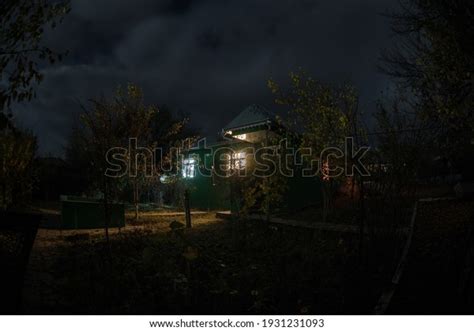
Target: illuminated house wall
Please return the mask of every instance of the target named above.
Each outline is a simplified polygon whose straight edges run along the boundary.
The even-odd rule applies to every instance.
[[[181,167],[181,176],[190,189],[190,202],[192,208],[206,210],[222,210],[235,209],[231,207],[232,196],[232,186],[229,179],[214,175],[209,177],[201,175],[198,170],[203,167],[211,169],[213,162],[211,155],[217,160],[215,164],[225,170],[237,169],[252,166],[249,159],[244,159],[242,152],[247,147],[261,147],[267,140],[276,137],[272,117],[258,106],[250,106],[241,113],[222,130],[222,140],[206,145],[206,149],[195,148],[188,151],[183,160]],[[297,209],[307,205],[317,203],[320,198],[320,191],[314,179],[297,176],[288,180],[288,187],[284,199],[284,204],[289,209]],[[216,153],[218,150],[221,154]]]

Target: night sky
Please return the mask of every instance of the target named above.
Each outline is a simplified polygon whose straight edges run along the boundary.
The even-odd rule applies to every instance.
[[[388,19],[381,15],[396,5],[396,0],[244,0],[236,1],[214,0],[73,0],[71,12],[54,31],[48,31],[45,37],[48,45],[59,51],[69,50],[69,54],[63,62],[44,69],[45,79],[38,89],[38,98],[31,103],[18,105],[14,109],[17,122],[38,135],[41,155],[61,155],[74,121],[80,111],[79,103],[102,94],[110,96],[119,84],[135,83],[143,87],[147,103],[164,104],[189,114],[193,125],[206,135],[212,135],[249,104],[259,104],[273,110],[272,96],[266,85],[267,79],[286,80],[288,71],[303,68],[315,78],[332,83],[351,81],[360,91],[362,109],[368,114],[373,111],[375,103],[381,92],[389,87],[389,79],[378,72],[377,65],[381,50],[392,43]]]

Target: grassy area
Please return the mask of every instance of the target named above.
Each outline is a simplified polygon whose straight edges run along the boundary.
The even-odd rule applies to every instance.
[[[25,312],[32,313],[198,313],[341,313],[349,311],[360,312],[369,310],[380,291],[374,280],[361,276],[357,248],[357,238],[350,234],[341,235],[286,227],[269,226],[256,222],[236,222],[217,220],[209,215],[194,218],[195,227],[191,230],[171,232],[169,226],[172,219],[147,217],[142,218],[143,225],[130,226],[119,232],[113,232],[110,247],[104,241],[103,232],[91,231],[89,236],[77,237],[77,231],[68,233],[43,229],[34,250],[25,297]]]
[[[184,314],[236,314],[273,313],[287,314],[370,313],[383,290],[390,282],[404,242],[404,234],[389,230],[406,225],[411,209],[403,204],[397,214],[386,208],[380,213],[371,213],[368,218],[369,228],[360,253],[358,233],[343,233],[268,224],[262,221],[233,221],[216,219],[213,214],[193,215],[193,229],[171,231],[170,222],[184,222],[184,216],[144,213],[138,222],[129,218],[125,229],[112,229],[110,246],[105,242],[103,229],[70,231],[40,230],[32,255],[25,292],[25,313],[37,313]],[[463,259],[469,217],[472,213],[471,203],[463,200],[428,203],[420,207],[416,225],[416,230],[404,278],[391,309],[400,313],[410,312],[407,307],[419,307],[418,302],[433,303],[426,312],[439,311],[433,308],[437,298],[450,298],[446,302],[453,307],[454,293]],[[382,217],[387,213],[398,215],[397,224]],[[380,224],[381,231],[372,233],[370,229],[373,224]],[[368,204],[368,210],[372,210],[379,204]]]

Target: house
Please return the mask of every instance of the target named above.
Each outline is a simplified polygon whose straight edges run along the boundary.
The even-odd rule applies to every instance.
[[[238,173],[243,176],[252,176],[251,170],[255,165],[254,155],[256,150],[272,145],[281,138],[285,137],[287,131],[275,121],[275,116],[262,107],[255,105],[251,105],[245,109],[226,125],[222,129],[219,139],[212,141],[203,138],[196,146],[185,151],[181,164],[180,175],[190,194],[190,203],[192,208],[207,210],[239,210],[239,198],[233,185],[233,176],[228,174]],[[305,178],[297,171],[293,176],[288,177],[287,184],[282,203],[280,207],[289,210],[301,209],[306,206],[320,203],[320,191],[317,177]]]

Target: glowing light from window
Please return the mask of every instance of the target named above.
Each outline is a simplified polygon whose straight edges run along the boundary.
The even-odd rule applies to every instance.
[[[242,170],[245,169],[246,165],[246,153],[244,152],[235,152],[231,154],[233,155],[227,154],[227,167],[226,165],[227,170],[234,169],[238,170]]]
[[[184,159],[182,165],[182,177],[185,178],[194,178],[196,174],[196,167],[197,163],[195,159],[191,158],[186,158],[188,159]]]
[[[234,138],[241,140],[245,140],[247,139],[247,135],[245,134],[238,134],[240,135],[235,135]]]

